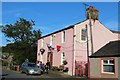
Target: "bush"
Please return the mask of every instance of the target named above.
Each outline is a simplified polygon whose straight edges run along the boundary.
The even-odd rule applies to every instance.
[[[2,61],[2,66],[8,66],[8,62],[4,61]]]
[[[69,70],[69,68],[68,67],[64,67],[66,68],[62,71],[64,72],[68,72]]]
[[[63,71],[64,69],[64,65],[60,65],[59,67],[59,71]]]
[[[65,59],[63,62],[63,65],[66,65],[68,63]]]
[[[52,66],[51,70],[52,69],[54,71],[58,70],[58,66]]]

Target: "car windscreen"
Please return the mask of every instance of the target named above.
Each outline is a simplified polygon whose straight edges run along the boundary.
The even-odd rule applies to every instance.
[[[28,67],[36,67],[36,65],[34,64],[28,64]]]

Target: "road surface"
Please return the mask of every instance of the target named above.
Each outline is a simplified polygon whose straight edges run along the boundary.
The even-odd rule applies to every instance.
[[[60,75],[56,73],[49,72],[48,74],[45,73],[41,75],[27,75],[18,71],[6,70],[2,70],[2,75],[1,73],[2,79],[0,80],[68,80],[69,77],[69,80],[79,80],[79,78],[74,78],[76,77],[72,78],[74,77],[63,75],[65,74]],[[81,78],[80,80],[83,79],[81,80],[86,80]],[[67,79],[64,79],[65,78]]]

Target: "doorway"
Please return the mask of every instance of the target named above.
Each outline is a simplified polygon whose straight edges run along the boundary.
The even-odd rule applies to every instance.
[[[50,62],[51,67],[53,63],[53,53],[52,52],[48,52],[47,59],[48,62]]]

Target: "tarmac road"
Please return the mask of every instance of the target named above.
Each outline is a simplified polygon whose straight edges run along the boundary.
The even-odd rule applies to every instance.
[[[12,71],[12,70],[2,70],[2,73],[1,76],[2,76],[2,79],[1,80],[81,80],[82,79],[76,78],[75,77],[73,78],[71,76],[65,75],[64,74],[60,75],[54,72],[50,72],[47,74],[45,73],[41,75],[27,75],[18,71]],[[68,79],[68,78],[70,78]],[[83,79],[82,80],[83,80]],[[85,80],[85,79],[84,79]]]

